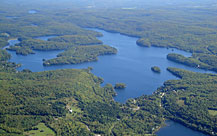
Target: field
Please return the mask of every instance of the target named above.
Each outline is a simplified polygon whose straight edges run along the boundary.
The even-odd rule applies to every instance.
[[[49,128],[43,123],[39,123],[37,126],[33,127],[33,130],[25,132],[24,135],[27,136],[55,136],[56,134]]]

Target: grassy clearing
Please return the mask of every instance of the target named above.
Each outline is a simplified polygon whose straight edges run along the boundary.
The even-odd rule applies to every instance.
[[[82,112],[79,108],[75,107],[71,107],[71,110],[74,112],[78,112],[78,113]]]
[[[208,110],[209,114],[213,116],[216,116],[217,114],[217,110]]]
[[[55,133],[43,123],[39,123],[38,125],[34,127],[36,130],[32,130],[27,132],[24,132],[24,135],[27,136],[55,136]]]
[[[68,111],[70,112],[66,114],[66,116],[68,119],[71,118],[75,117],[80,113],[82,112],[79,108],[75,107],[70,107],[69,109],[72,111]]]
[[[184,102],[186,101],[182,100],[178,100],[177,103],[179,106],[184,106],[186,104]]]

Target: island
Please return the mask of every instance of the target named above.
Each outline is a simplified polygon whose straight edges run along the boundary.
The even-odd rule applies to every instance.
[[[151,70],[156,73],[160,73],[161,71],[159,67],[158,66],[155,66],[151,67]]]
[[[16,51],[16,54],[26,56],[29,54],[35,54],[32,49],[28,47],[14,46],[9,46],[11,47],[7,48],[7,50]]]
[[[90,45],[86,46],[78,46],[70,48],[65,51],[64,52],[57,55],[57,58],[49,59],[50,60],[45,60],[43,63],[44,66],[58,65],[71,64],[77,64],[87,62],[96,61],[98,60],[98,56],[104,55],[108,55],[115,54],[117,53],[117,49],[109,46],[107,45],[93,45],[89,46]]]
[[[116,83],[114,88],[117,89],[122,89],[126,88],[126,84],[124,83]]]

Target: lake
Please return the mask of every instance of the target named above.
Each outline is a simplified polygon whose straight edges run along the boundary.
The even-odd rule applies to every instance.
[[[120,90],[116,89],[117,95],[114,99],[119,102],[123,103],[130,98],[138,97],[144,94],[150,95],[167,80],[172,79],[178,79],[165,69],[168,67],[173,67],[180,68],[197,72],[205,73],[210,71],[203,70],[182,65],[168,60],[166,57],[168,53],[177,53],[181,54],[185,56],[191,56],[191,53],[186,52],[175,49],[171,49],[152,47],[149,48],[136,45],[137,38],[130,37],[126,36],[116,33],[111,33],[101,30],[95,29],[91,29],[102,33],[105,36],[97,38],[105,44],[112,46],[118,49],[118,53],[116,55],[112,55],[100,56],[98,62],[90,62],[81,64],[73,65],[64,65],[44,67],[42,59],[50,59],[56,57],[56,55],[63,51],[33,51],[37,54],[33,54],[26,56],[16,55],[16,53],[12,51],[7,51],[12,55],[11,62],[21,63],[22,67],[18,68],[18,70],[29,69],[34,72],[49,70],[62,69],[67,68],[65,69],[73,68],[80,69],[82,68],[93,67],[92,73],[104,79],[104,84],[109,83],[115,85],[115,83],[124,83],[128,86],[124,89]],[[152,66],[158,66],[161,70],[161,74],[155,73],[151,70]],[[37,37],[36,39],[46,40],[56,36]],[[8,41],[12,44],[18,42],[15,40]]]
[[[35,10],[29,10],[28,13],[31,14],[36,14],[38,12]]]
[[[115,85],[115,83],[125,83],[127,87],[121,90],[116,89],[117,94],[118,95],[114,97],[115,101],[122,103],[126,102],[127,99],[138,97],[144,94],[150,95],[167,80],[172,79],[179,79],[166,70],[167,67],[173,67],[180,68],[196,72],[207,73],[211,73],[211,71],[207,71],[195,68],[190,67],[167,60],[166,56],[170,53],[176,53],[181,54],[187,57],[191,56],[191,53],[190,53],[175,49],[171,49],[151,47],[141,47],[135,44],[138,38],[130,37],[116,33],[112,33],[97,29],[91,29],[102,33],[105,36],[97,38],[105,43],[103,44],[109,45],[118,49],[118,53],[116,55],[112,55],[100,56],[98,62],[91,62],[73,65],[67,65],[51,66],[47,67],[43,66],[43,59],[50,59],[56,57],[57,54],[64,51],[33,51],[37,54],[31,54],[27,56],[16,55],[15,51],[7,51],[12,55],[11,62],[21,63],[23,65],[17,70],[29,69],[34,72],[45,71],[49,70],[62,69],[69,69],[74,68],[78,69],[90,67],[93,67],[92,73],[104,79],[102,86],[108,83]],[[177,123],[171,123],[173,124],[163,128],[158,132],[158,136],[163,136],[176,135],[179,131],[181,135],[187,129],[189,136],[199,136],[194,134],[198,134],[201,136],[205,136],[204,134],[194,131],[183,126]],[[151,69],[152,66],[157,66],[161,68],[161,73],[154,73]],[[36,39],[47,40],[49,38],[56,36],[46,36],[44,37],[39,37]],[[10,45],[13,45],[19,41],[16,40],[9,40]],[[171,130],[171,126],[175,126],[176,129]]]
[[[166,120],[166,122],[165,120],[166,126],[161,128],[156,134],[158,136],[208,136],[197,131],[195,131],[180,124],[170,120]]]

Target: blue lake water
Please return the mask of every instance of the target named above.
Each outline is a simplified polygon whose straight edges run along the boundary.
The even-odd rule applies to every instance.
[[[180,124],[170,120],[166,120],[165,122],[166,126],[161,128],[156,134],[158,136],[208,136],[206,135],[201,133],[193,130],[184,126]]]
[[[10,46],[13,46],[18,43],[20,42],[16,39],[10,39],[12,40],[8,40],[8,42],[9,44],[2,49],[6,49]],[[12,57],[14,57],[13,55]],[[12,52],[11,51],[11,53],[12,53]]]
[[[19,17],[13,16],[6,16],[7,19],[15,19]]]
[[[35,39],[38,39],[46,41],[51,38],[58,37],[56,36],[44,36],[40,37],[36,37]],[[36,24],[35,26],[37,26]]]
[[[39,27],[38,26],[37,24],[31,24],[31,26],[35,27]]]
[[[91,29],[102,33],[105,36],[97,38],[105,44],[109,45],[118,49],[118,53],[116,55],[112,55],[100,56],[98,62],[90,62],[81,64],[73,65],[64,65],[44,67],[42,59],[48,59],[55,58],[58,53],[63,51],[33,51],[37,54],[33,54],[26,56],[16,55],[16,53],[12,51],[7,51],[12,55],[11,62],[21,63],[23,65],[17,70],[29,69],[34,72],[59,69],[69,69],[74,68],[78,69],[90,67],[93,67],[92,73],[104,79],[103,85],[107,83],[113,84],[122,82],[126,83],[127,87],[122,90],[116,90],[117,96],[113,98],[119,102],[124,103],[127,99],[132,98],[138,97],[144,94],[152,94],[158,87],[162,86],[165,81],[171,79],[178,79],[166,70],[167,67],[173,67],[180,68],[196,72],[207,73],[212,73],[211,71],[207,71],[182,65],[168,60],[166,57],[168,53],[176,53],[181,54],[187,57],[192,55],[190,53],[186,52],[175,49],[171,49],[151,47],[150,48],[137,46],[136,43],[137,38],[130,37],[126,36],[116,33],[110,33],[102,30],[96,29]],[[187,130],[189,135],[190,136],[204,136],[204,134],[194,131],[176,123],[175,124],[175,129],[170,130],[172,125],[163,128],[156,134],[159,136],[164,136],[177,135],[178,130],[182,136],[188,136],[180,132]],[[151,67],[153,66],[158,66],[161,70],[160,74],[152,72]],[[46,36],[44,37],[39,37],[36,39],[46,40],[55,36]],[[12,40],[8,42],[12,45],[18,42],[17,40]],[[197,133],[198,135],[193,135]]]
[[[28,13],[30,14],[34,14],[38,12],[35,10],[29,10]]]

